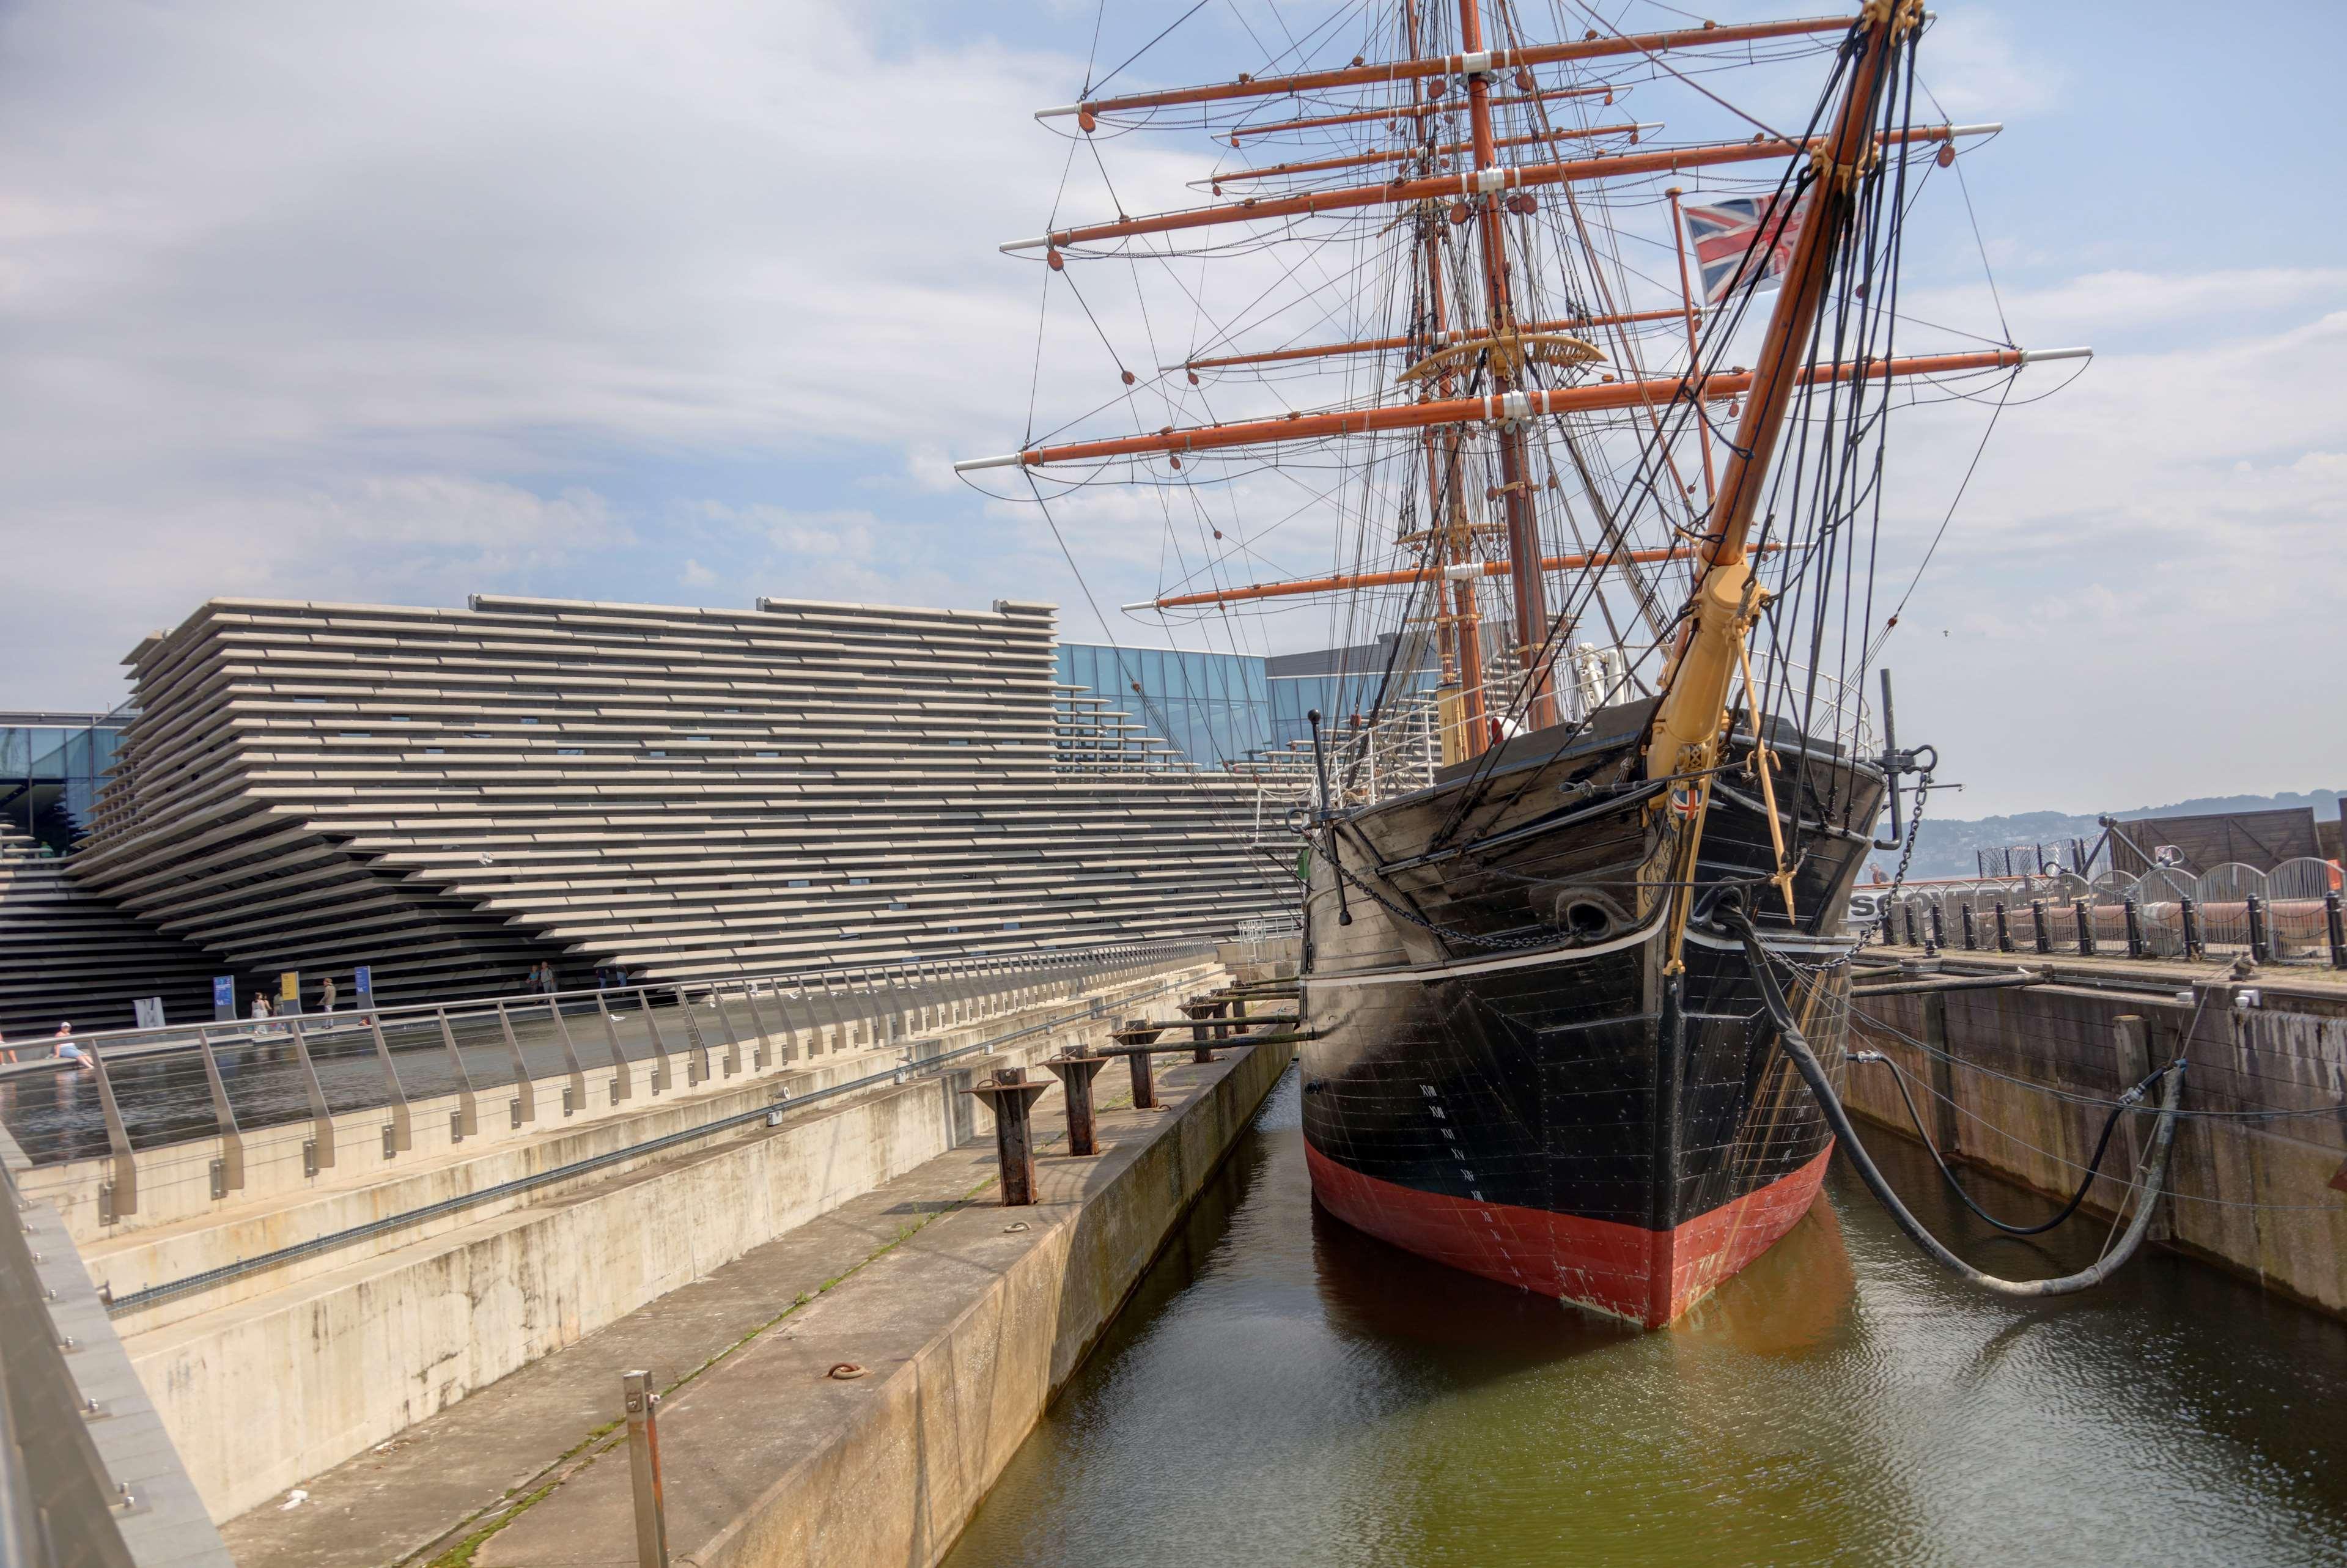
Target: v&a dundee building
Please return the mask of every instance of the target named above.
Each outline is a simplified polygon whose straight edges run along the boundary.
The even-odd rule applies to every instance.
[[[542,961],[571,986],[610,965],[662,981],[1227,931],[1245,918],[1286,912],[1294,847],[1278,825],[1297,794],[1296,721],[1308,705],[1337,714],[1360,704],[1353,686],[1390,677],[1375,648],[1272,659],[1059,644],[1052,606],[1007,601],[977,612],[764,600],[747,611],[478,596],[461,610],[218,599],[130,651],[131,702],[52,739],[26,731],[25,777],[0,777],[0,1030],[127,1026],[133,998],[160,995],[173,1020],[211,1016],[213,976],[235,976],[240,997],[284,970],[343,976],[365,964],[384,1000],[519,989]],[[49,780],[33,753],[85,760]]]

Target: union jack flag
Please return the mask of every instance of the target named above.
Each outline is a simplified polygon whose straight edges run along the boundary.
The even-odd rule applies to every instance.
[[[1778,197],[1726,197],[1682,208],[1689,242],[1698,265],[1705,305],[1717,307],[1741,283],[1765,286],[1786,272],[1809,208],[1806,192],[1782,221],[1777,218]],[[1750,268],[1743,264],[1756,244],[1766,246],[1766,253]]]

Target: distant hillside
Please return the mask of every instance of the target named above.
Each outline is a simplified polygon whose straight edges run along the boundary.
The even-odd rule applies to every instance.
[[[2321,789],[2302,793],[2197,798],[2168,804],[2080,815],[2038,812],[1971,819],[1937,819],[1927,811],[1909,875],[1915,879],[1974,876],[1978,849],[2032,843],[2058,844],[2080,836],[2091,841],[2101,835],[2097,816],[2106,815],[2121,820],[2311,806],[2319,821],[2337,818],[2342,791]],[[1873,860],[1888,874],[1896,869],[1896,854],[1878,851]]]

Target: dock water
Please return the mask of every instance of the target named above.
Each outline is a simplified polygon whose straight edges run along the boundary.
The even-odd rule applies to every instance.
[[[1433,1266],[1348,1230],[1311,1205],[1292,1078],[1273,1100],[1123,1317],[1023,1448],[947,1561],[948,1568],[1049,1568],[1086,1562],[1144,1568],[1276,1563],[1286,1568],[1519,1564],[2028,1564],[2045,1568],[2149,1563],[2250,1568],[2342,1561],[2347,1541],[2347,1326],[2173,1253],[2148,1253],[2093,1295],[2024,1307],[1973,1295],[1920,1258],[1845,1170],[1787,1239],[1668,1331],[1639,1334]],[[1873,1146],[1911,1205],[1974,1262],[2006,1273],[2056,1274],[2091,1258],[2108,1228],[2096,1224],[2030,1243],[1995,1240],[1944,1197],[1918,1145],[1884,1134]],[[2054,1206],[2024,1190],[1984,1180],[1978,1189],[2001,1214],[2034,1221]]]

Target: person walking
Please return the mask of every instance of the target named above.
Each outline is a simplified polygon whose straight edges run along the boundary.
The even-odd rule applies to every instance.
[[[338,998],[338,989],[333,976],[330,973],[323,978],[320,997],[320,1010],[330,1014],[336,1008]]]

